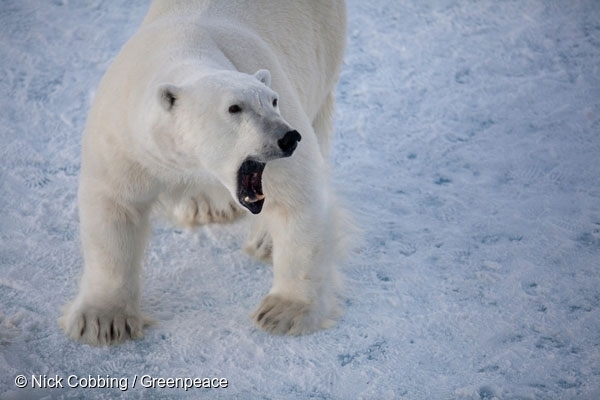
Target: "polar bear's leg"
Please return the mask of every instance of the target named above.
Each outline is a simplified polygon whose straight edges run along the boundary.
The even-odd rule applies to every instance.
[[[339,286],[337,270],[337,263],[342,251],[342,237],[343,231],[340,227],[340,214],[328,185],[325,170],[314,166],[319,164],[319,149],[315,145],[312,152],[314,163],[306,163],[307,153],[298,157],[283,161],[271,170],[270,195],[275,198],[258,218],[264,218],[272,242],[273,278],[272,288],[254,313],[253,318],[259,327],[269,332],[294,335],[307,333],[331,326],[339,315]],[[281,188],[282,192],[277,192],[277,188]]]
[[[332,326],[339,315],[338,298],[339,285],[335,257],[339,247],[335,241],[338,234],[335,227],[337,223],[332,219],[334,215],[322,215],[306,225],[307,215],[288,215],[283,216],[276,214],[270,222],[270,236],[274,242],[272,252],[274,271],[273,284],[271,290],[254,313],[253,317],[258,326],[271,333],[298,335],[308,333]]]
[[[89,191],[81,194],[80,206],[81,226],[81,234],[85,263],[78,294],[75,299],[65,307],[63,316],[59,320],[60,324],[70,338],[94,345],[118,343],[130,338],[135,339],[143,336],[143,327],[150,321],[141,316],[140,291],[140,273],[143,250],[147,239],[149,206],[124,205],[121,201],[106,197],[99,193]]]
[[[162,194],[159,198],[159,207],[163,213],[169,217],[175,224],[188,227],[194,227],[211,223],[225,223],[233,221],[244,215],[245,211],[234,200],[227,189],[223,185],[218,182],[207,179],[193,185],[182,185],[169,193]]]

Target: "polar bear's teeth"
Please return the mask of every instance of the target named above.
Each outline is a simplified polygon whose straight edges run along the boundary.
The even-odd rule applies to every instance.
[[[249,196],[244,197],[244,201],[247,203],[252,203],[257,202],[264,199],[266,195],[257,193],[254,198],[252,198]]]

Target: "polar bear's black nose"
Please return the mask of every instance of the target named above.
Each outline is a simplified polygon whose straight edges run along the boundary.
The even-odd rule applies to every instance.
[[[295,130],[291,131],[288,131],[282,138],[278,140],[278,145],[284,153],[284,157],[291,156],[291,155],[297,147],[297,143],[301,140],[301,135]]]

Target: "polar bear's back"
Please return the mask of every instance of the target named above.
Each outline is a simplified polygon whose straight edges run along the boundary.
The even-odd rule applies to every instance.
[[[266,0],[154,0],[144,21],[143,26],[164,18],[191,19],[197,20],[199,24],[222,25],[224,32],[242,31],[248,30],[263,40],[273,53],[290,82],[294,87],[309,118],[314,119],[336,83],[341,67],[345,45],[346,25],[346,12],[344,0],[319,1],[311,0],[280,0],[275,2]],[[223,34],[219,45],[233,49],[237,55],[254,50],[241,48],[240,44],[235,42],[235,34]],[[247,72],[242,64],[239,69],[252,74],[251,66]],[[266,65],[259,68],[270,68]]]

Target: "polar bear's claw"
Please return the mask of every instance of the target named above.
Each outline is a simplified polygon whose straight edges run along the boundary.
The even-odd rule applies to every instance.
[[[233,222],[246,213],[231,199],[226,197],[223,199],[213,199],[203,195],[196,195],[198,196],[184,198],[172,209],[171,213],[175,223],[182,226],[194,227],[214,223],[224,223]]]
[[[108,310],[102,310],[94,308],[89,308],[86,310],[70,310],[68,307],[64,314],[59,320],[60,326],[67,334],[71,339],[92,345],[108,345],[121,343],[129,339],[138,339],[143,337],[143,328],[149,324],[150,320],[140,316],[128,314],[123,311],[118,309]]]
[[[193,203],[195,207],[194,219],[188,222],[191,225],[201,225],[213,223],[225,223],[233,221],[244,214],[243,210],[240,208],[232,201],[221,204],[211,201],[205,198],[197,197],[193,199],[190,199]]]
[[[310,304],[303,302],[286,298],[280,295],[274,294],[270,294],[265,297],[260,305],[254,313],[252,318],[260,328],[270,333],[277,334],[300,335],[311,333],[323,327],[326,323],[322,324],[315,316],[315,314]]]

